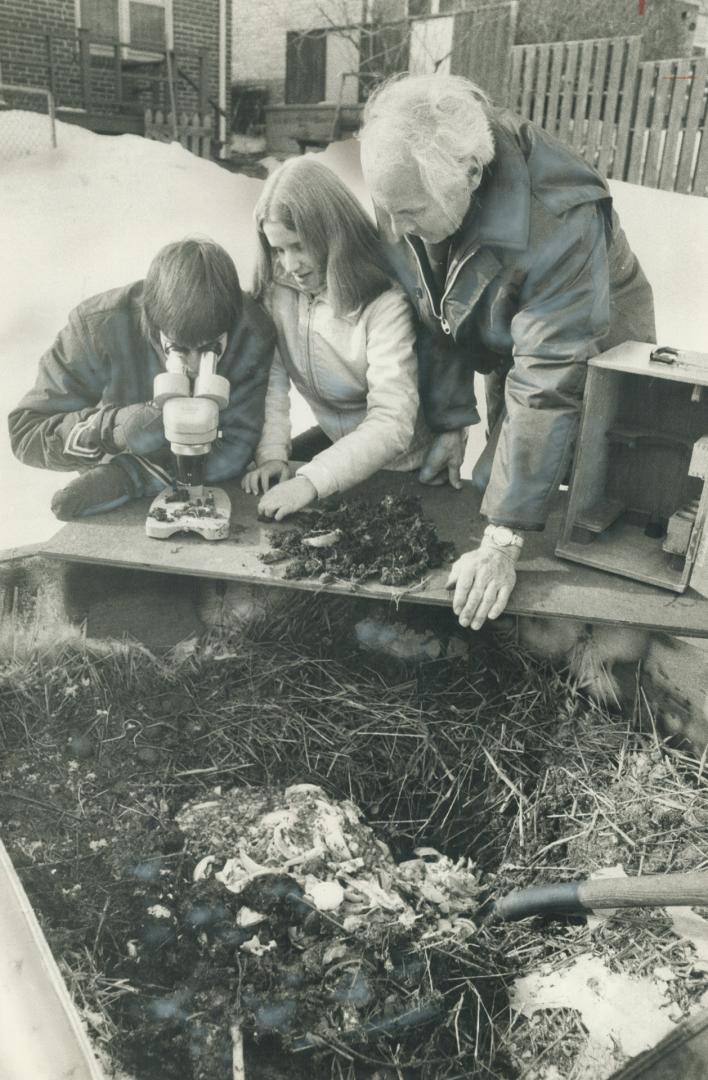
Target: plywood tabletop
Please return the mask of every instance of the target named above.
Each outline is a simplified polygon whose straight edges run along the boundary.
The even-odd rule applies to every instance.
[[[445,589],[448,567],[437,569],[420,585],[394,589],[374,582],[353,587],[345,583],[323,584],[315,580],[291,580],[284,578],[285,563],[265,565],[258,557],[269,549],[268,533],[293,523],[288,521],[278,525],[257,520],[257,499],[242,492],[236,483],[223,484],[232,501],[232,530],[226,540],[209,542],[190,534],[176,534],[168,539],[152,539],[145,535],[145,521],[150,499],[138,500],[118,510],[64,526],[53,538],[41,546],[41,554],[66,560],[342,594],[351,593],[370,598],[448,606],[451,596]],[[561,502],[543,533],[528,534],[508,612],[517,614],[578,619],[582,621],[647,628],[688,636],[708,637],[708,598],[691,589],[682,595],[556,558],[554,551],[564,510]],[[435,488],[420,485],[413,474],[380,473],[345,496],[363,497],[375,504],[386,494],[419,496],[424,513],[435,522],[441,537],[453,541],[459,554],[477,545],[485,524],[479,513],[480,496],[468,481],[458,493],[447,486]]]

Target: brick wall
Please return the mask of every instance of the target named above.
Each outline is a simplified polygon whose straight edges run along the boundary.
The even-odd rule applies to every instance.
[[[49,78],[46,37],[48,29],[55,31],[53,51],[58,105],[78,109],[82,104],[79,58],[75,34],[75,0],[0,0],[0,63],[3,81],[49,88]],[[178,66],[199,83],[199,49],[208,49],[209,95],[214,102],[218,101],[218,48],[219,0],[173,0],[174,45]],[[95,107],[102,112],[115,110],[115,75],[113,57],[92,56],[92,85]],[[124,79],[125,102],[141,106],[156,103],[148,77],[156,68],[145,66],[141,79]],[[199,103],[198,92],[182,80],[177,80],[178,111],[195,111]],[[231,63],[231,1],[226,0],[227,25],[226,40],[226,77],[228,82]],[[40,108],[39,99],[28,99],[20,105],[13,99],[15,107]],[[123,72],[141,72],[140,68],[124,65]]]
[[[74,25],[74,0],[23,0],[22,4],[14,0],[0,0],[0,61],[3,82],[48,88],[48,71],[45,33],[51,27],[73,30]],[[57,75],[68,98],[73,85],[78,90],[78,68],[72,47],[67,42],[62,44],[57,56]],[[34,105],[27,105],[38,109],[38,99],[34,99]],[[78,101],[69,101],[70,105]]]
[[[270,103],[282,102],[284,98],[286,59],[286,35],[288,31],[356,24],[361,21],[364,0],[270,0],[233,0],[232,79],[235,88],[264,89],[268,91]]]

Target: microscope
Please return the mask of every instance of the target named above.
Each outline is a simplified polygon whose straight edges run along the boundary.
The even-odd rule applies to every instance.
[[[176,476],[174,487],[164,491],[152,501],[146,521],[146,534],[151,537],[164,539],[177,532],[194,532],[209,540],[225,539],[229,533],[231,507],[229,498],[222,489],[206,487],[205,479],[207,457],[218,434],[219,412],[228,405],[230,389],[228,379],[215,373],[218,360],[216,352],[208,352],[201,355],[199,372],[192,384],[183,361],[175,355],[167,357],[167,370],[155,376],[153,387],[153,402],[162,409],[165,434],[175,458]]]

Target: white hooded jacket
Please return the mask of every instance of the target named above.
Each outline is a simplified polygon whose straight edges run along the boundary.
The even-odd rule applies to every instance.
[[[400,287],[391,287],[364,308],[344,317],[336,315],[325,293],[309,295],[281,278],[272,285],[264,302],[276,325],[277,343],[266,398],[265,422],[255,458],[259,466],[270,460],[289,460],[291,437],[289,389],[292,383],[310,406],[319,425],[334,444],[296,471],[310,480],[320,498],[350,488],[382,468],[404,471],[419,468],[432,439],[419,411],[415,324],[411,306]]]

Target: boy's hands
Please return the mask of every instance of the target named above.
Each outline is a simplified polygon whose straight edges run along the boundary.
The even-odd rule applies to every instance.
[[[165,435],[162,410],[151,403],[139,403],[119,408],[115,413],[112,431],[104,448],[108,453],[129,451],[141,455],[154,453],[168,446]]]
[[[288,480],[292,475],[292,471],[288,462],[279,460],[272,460],[248,471],[242,478],[241,485],[244,491],[255,495],[267,492],[271,486],[271,482],[278,484]]]
[[[109,511],[140,495],[129,473],[117,463],[109,462],[92,467],[71,481],[62,489],[56,492],[51,501],[51,507],[56,517],[62,521],[68,521]]]
[[[303,476],[298,476],[277,485],[267,492],[259,502],[258,511],[260,515],[279,521],[290,514],[302,509],[317,498],[317,492],[310,480]]]

